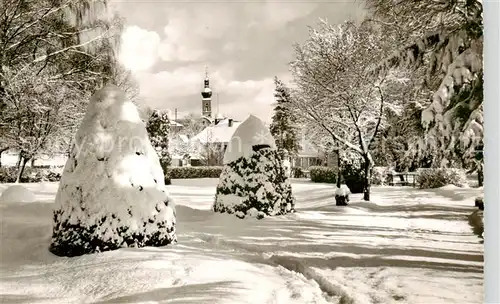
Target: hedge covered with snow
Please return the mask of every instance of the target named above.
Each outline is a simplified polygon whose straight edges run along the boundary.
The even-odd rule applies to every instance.
[[[341,181],[348,186],[352,193],[363,193],[363,170],[351,164],[345,164],[342,171],[341,176],[342,177]],[[309,172],[310,178],[312,182],[321,183],[337,183],[337,169],[324,166],[313,166],[309,168]]]
[[[421,168],[417,170],[417,183],[421,189],[426,189],[437,188],[442,187],[448,185],[454,185],[458,187],[463,187],[467,185],[467,179],[465,171],[461,169],[453,168]]]
[[[25,183],[51,182],[56,182],[60,180],[63,168],[53,167],[55,168],[37,167],[30,167],[25,167],[23,175],[20,182]],[[7,167],[3,166],[5,167],[0,167],[0,183],[11,183],[15,182],[17,175],[18,170],[17,167]]]
[[[170,175],[171,179],[186,179],[207,178],[219,178],[222,172],[223,168],[222,166],[188,166],[184,167],[170,167]]]
[[[222,166],[193,166],[189,167],[169,167],[170,179],[185,179],[208,178],[219,178],[223,168]],[[23,183],[54,182],[60,181],[63,169],[63,167],[46,168],[44,167],[26,167],[21,181]],[[0,183],[11,183],[15,182],[17,174],[17,167],[0,167]]]
[[[337,179],[337,169],[331,168],[332,167],[320,166],[312,166],[310,167],[309,168],[309,173],[311,181],[317,183],[336,183]]]

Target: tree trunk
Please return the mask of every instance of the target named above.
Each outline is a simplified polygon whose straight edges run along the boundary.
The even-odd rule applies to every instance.
[[[337,158],[337,182],[336,184],[337,188],[340,188],[341,184],[341,178],[342,176],[341,167],[340,150],[336,150]]]
[[[19,167],[17,176],[16,181],[15,183],[19,183],[21,180],[26,164],[29,160],[28,158],[23,158],[25,157],[20,156],[21,160],[22,158],[21,162],[20,167]]]
[[[18,159],[16,164],[16,168],[19,169],[21,165],[22,159],[23,159],[22,154],[24,152],[20,151],[22,152],[19,152]]]
[[[364,160],[364,171],[363,190],[363,200],[368,201],[370,200],[370,196],[371,176],[371,164],[369,159],[365,155]]]

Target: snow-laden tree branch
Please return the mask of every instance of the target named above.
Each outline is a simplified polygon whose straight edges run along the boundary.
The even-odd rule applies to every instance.
[[[382,33],[375,28],[366,24],[357,25],[351,22],[347,22],[339,26],[334,26],[322,21],[317,29],[311,29],[309,39],[302,44],[295,46],[296,58],[290,65],[294,76],[295,87],[292,91],[294,103],[309,123],[316,124],[324,129],[325,133],[330,135],[332,141],[357,153],[365,162],[366,180],[365,198],[369,200],[369,187],[370,169],[374,162],[371,152],[373,142],[379,131],[386,123],[385,115],[387,111],[399,112],[403,101],[397,98],[390,98],[383,93],[387,90],[391,92],[404,85],[406,79],[402,73],[388,72],[381,75],[374,75],[369,73],[375,62],[382,59],[386,52],[386,45],[380,43]]]
[[[482,146],[482,127],[483,49],[483,39],[482,2],[478,0],[464,1],[440,1],[426,0],[394,3],[390,0],[367,0],[374,19],[382,21],[384,31],[389,35],[396,37],[395,51],[371,71],[376,74],[392,69],[407,67],[421,70],[425,69],[425,84],[433,93],[431,102],[422,114],[422,123],[426,130],[427,144],[424,148],[433,150],[436,166],[444,165],[443,161],[450,160],[447,165],[453,165],[475,157],[476,146]],[[412,77],[420,79],[421,73],[417,72]]]

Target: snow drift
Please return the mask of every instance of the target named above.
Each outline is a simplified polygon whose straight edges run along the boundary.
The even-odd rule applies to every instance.
[[[224,159],[225,165],[220,177],[216,192],[215,202],[213,208],[215,212],[230,213],[242,218],[246,216],[262,218],[266,215],[279,215],[294,211],[294,200],[290,183],[285,171],[282,160],[277,151],[273,137],[260,119],[252,115],[237,128],[228,146]]]
[[[31,203],[36,201],[36,197],[35,196],[32,192],[21,185],[13,185],[8,188],[4,190],[0,196],[0,203]]]
[[[352,194],[350,205],[344,208],[332,207],[332,185],[307,182],[301,180],[291,181],[298,212],[286,217],[270,217],[262,221],[240,219],[211,211],[217,179],[194,179],[190,180],[174,180],[168,191],[176,198],[177,237],[182,238],[182,244],[157,248],[127,248],[68,259],[55,256],[47,251],[50,242],[52,205],[58,187],[56,183],[29,184],[23,185],[37,196],[37,203],[0,205],[0,303],[66,304],[71,303],[215,303],[220,304],[243,303],[307,304],[346,303],[359,304],[392,303],[483,303],[483,247],[478,236],[473,234],[466,218],[475,208],[471,203],[483,189],[465,188],[421,190],[410,187],[373,187],[372,202],[362,202],[362,194]],[[11,185],[0,184],[0,193]]]
[[[162,246],[176,241],[175,226],[175,207],[165,189],[163,173],[158,157],[150,142],[144,125],[134,104],[125,99],[124,93],[116,86],[109,85],[101,89],[92,96],[85,116],[76,135],[70,156],[65,166],[56,197],[53,215],[53,231],[50,251],[56,255],[73,256],[116,249],[122,247]]]

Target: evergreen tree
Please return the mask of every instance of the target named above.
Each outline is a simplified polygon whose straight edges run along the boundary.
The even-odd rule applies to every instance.
[[[249,158],[242,157],[225,165],[220,177],[216,192],[215,202],[212,208],[216,212],[234,214],[239,217],[252,216],[252,210],[256,213],[257,218],[279,215],[295,212],[295,199],[292,194],[292,187],[285,173],[278,151],[270,148],[260,148]]]
[[[432,0],[395,2],[391,0],[368,0],[368,4],[373,13],[373,18],[379,19],[387,36],[397,36],[399,42],[393,55],[382,61],[375,71],[379,73],[392,68],[408,67],[425,71],[423,87],[429,89],[432,95],[421,114],[421,121],[425,130],[426,142],[420,147],[432,156],[432,166],[455,167],[467,163],[477,163],[476,170],[481,174],[481,157],[475,160],[476,152],[482,149],[483,129],[483,37],[482,2],[478,0],[437,2]],[[422,79],[420,74],[416,73],[415,78]]]
[[[161,112],[157,110],[154,110],[151,115],[149,119],[146,127],[152,146],[154,147],[158,154],[162,168],[164,172],[165,180],[166,185],[172,184],[171,183],[169,168],[171,164],[171,157],[169,151],[169,142],[170,124],[167,112]]]
[[[279,152],[283,152],[285,150],[292,156],[297,154],[300,148],[299,140],[295,123],[297,120],[294,114],[290,99],[291,98],[289,90],[283,82],[276,76],[274,80],[276,88],[275,91],[276,105],[270,128],[271,133],[275,139],[277,147]]]

